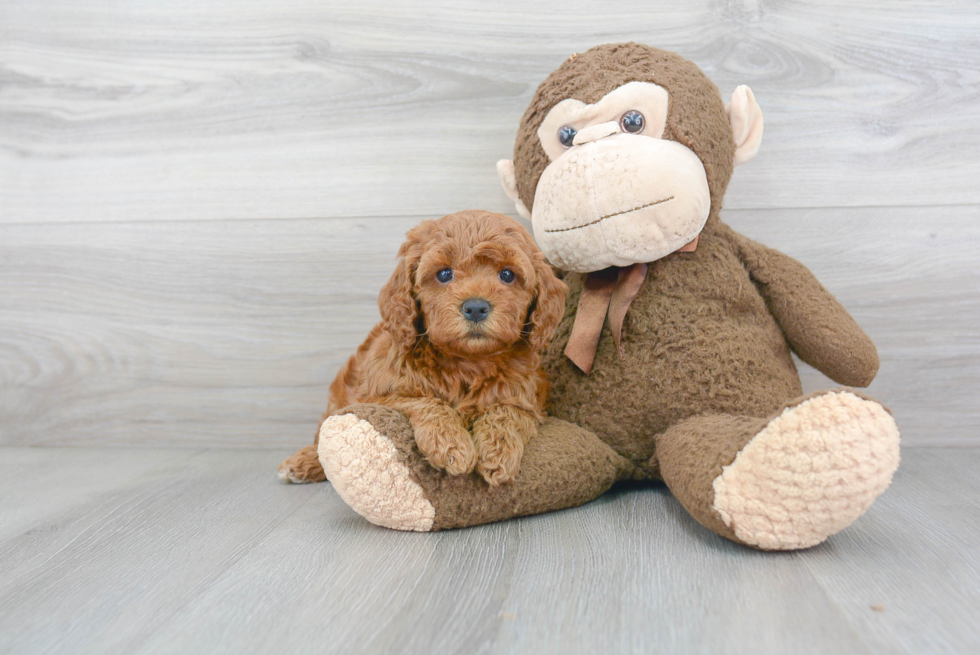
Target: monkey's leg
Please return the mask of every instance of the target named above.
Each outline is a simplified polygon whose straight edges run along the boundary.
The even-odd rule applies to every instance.
[[[513,482],[493,487],[477,474],[453,476],[429,466],[416,446],[409,421],[397,411],[378,405],[361,404],[351,406],[325,421],[321,429],[319,444],[319,457],[336,491],[350,507],[374,524],[401,530],[429,531],[470,526],[581,505],[601,495],[617,480],[631,473],[634,467],[591,433],[574,425],[549,418],[525,448],[520,474]]]
[[[657,439],[656,455],[663,478],[676,498],[702,525],[734,541],[765,550],[793,550],[817,545],[858,518],[888,486],[899,462],[899,433],[893,418],[882,405],[855,392],[843,389],[799,398],[768,419],[720,415],[693,417],[670,428]]]

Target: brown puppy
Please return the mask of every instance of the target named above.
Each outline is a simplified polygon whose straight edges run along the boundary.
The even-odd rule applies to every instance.
[[[526,229],[508,216],[472,209],[422,223],[410,231],[399,251],[400,263],[378,297],[382,322],[375,326],[332,383],[325,419],[352,403],[380,403],[404,413],[412,424],[418,448],[432,466],[457,476],[475,470],[493,486],[516,479],[525,445],[543,420],[548,383],[540,368],[540,352],[550,339],[564,312],[566,287],[552,271]],[[317,455],[318,434],[314,444],[302,449],[279,465],[279,477],[288,482],[318,482],[326,479]]]

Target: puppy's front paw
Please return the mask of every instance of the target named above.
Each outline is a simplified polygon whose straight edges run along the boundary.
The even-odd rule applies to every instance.
[[[519,476],[524,448],[524,440],[511,434],[504,433],[495,435],[475,435],[475,439],[478,445],[478,458],[475,470],[492,486],[513,482]]]
[[[538,430],[538,418],[531,412],[507,405],[499,405],[491,408],[476,420],[473,425],[473,436],[478,452],[477,472],[492,486],[513,482],[519,476],[525,445]]]
[[[433,467],[443,470],[452,475],[460,475],[472,472],[477,462],[477,452],[471,436],[468,431],[460,427],[442,424],[430,425],[415,425],[416,441],[420,450],[427,460]]]

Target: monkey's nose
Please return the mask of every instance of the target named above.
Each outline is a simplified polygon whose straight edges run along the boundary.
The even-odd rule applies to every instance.
[[[467,320],[476,323],[481,322],[487,318],[491,310],[491,305],[487,300],[480,298],[470,298],[463,302],[461,306],[461,312]]]
[[[573,141],[573,145],[580,145],[601,139],[621,131],[617,120],[604,123],[590,126],[578,131]]]

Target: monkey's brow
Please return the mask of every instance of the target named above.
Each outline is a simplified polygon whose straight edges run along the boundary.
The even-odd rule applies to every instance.
[[[579,229],[590,226],[612,217],[632,212],[669,201],[675,198],[671,195],[670,197],[656,201],[630,209],[617,212],[603,216],[591,222],[581,225],[565,228],[545,230],[546,233],[563,232]]]

